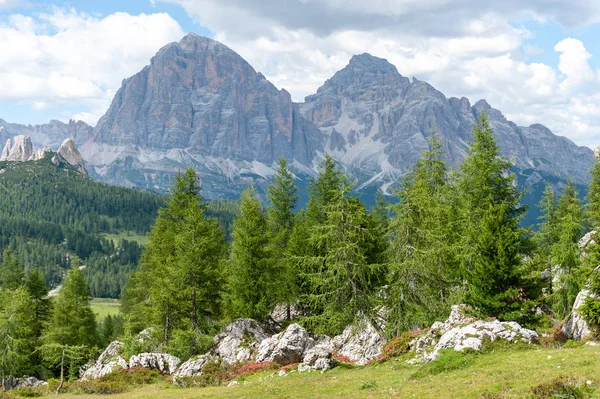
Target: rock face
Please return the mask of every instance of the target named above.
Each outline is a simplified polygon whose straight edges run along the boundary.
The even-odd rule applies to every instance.
[[[46,381],[40,380],[34,377],[28,376],[23,376],[25,377],[13,379],[13,382],[12,389],[37,388],[35,387],[46,386],[49,384]]]
[[[446,151],[446,159],[455,166],[465,157],[477,117],[484,111],[488,114],[503,155],[514,159],[519,184],[530,189],[526,200],[532,201],[548,180],[560,185],[570,175],[577,184],[586,184],[593,157],[591,149],[577,146],[566,138],[556,136],[541,124],[520,128],[483,100],[472,105],[467,98],[448,98],[426,82],[404,77],[386,60],[366,54],[356,56],[303,103],[295,105],[286,91],[277,89],[237,54],[219,42],[189,34],[179,42],[170,44],[161,49],[146,68],[123,82],[110,107],[81,149],[91,175],[109,182],[164,190],[171,186],[173,173],[188,166],[195,167],[203,181],[206,198],[235,198],[252,179],[261,190],[273,174],[273,162],[282,155],[289,159],[297,176],[304,177],[313,174],[323,152],[330,152],[359,182],[358,188],[380,187],[386,190],[411,168],[424,150],[428,149],[427,138],[433,123]]]
[[[261,342],[258,351],[256,362],[274,362],[285,365],[302,362],[306,353],[315,345],[314,339],[310,337],[308,333],[304,328],[297,324],[291,324],[281,333],[275,335]]]
[[[30,137],[33,145],[37,147],[57,148],[66,138],[72,138],[76,143],[79,146],[87,141],[92,131],[92,127],[84,122],[71,120],[67,123],[53,120],[46,124],[40,125],[24,125],[9,123],[0,118],[0,142],[6,142],[6,140],[14,138],[15,136],[24,135]]]
[[[383,346],[386,342],[385,338],[370,323],[365,321],[357,326],[350,326],[346,327],[341,335],[334,337],[332,341],[334,348],[338,354],[348,357],[352,361],[360,365],[366,364],[380,354]]]
[[[216,347],[215,352],[216,356],[220,357],[225,364],[232,365],[245,362],[251,360],[255,357],[259,344],[268,337],[264,330],[259,326],[257,322],[251,319],[238,319],[233,322],[221,333],[215,337],[215,341]]]
[[[579,248],[586,249],[588,245],[595,244],[595,242],[596,230],[593,230],[587,233],[579,240],[578,245]]]
[[[583,305],[585,301],[590,295],[590,291],[587,289],[583,289],[576,297],[571,314],[562,329],[562,330],[566,336],[574,340],[582,340],[589,337],[592,333],[587,323],[578,312],[578,309]]]
[[[129,364],[129,368],[137,367],[141,367],[149,369],[158,370],[160,373],[169,375],[175,373],[178,367],[182,363],[180,359],[169,354],[161,353],[142,353],[130,357]]]
[[[191,378],[201,376],[203,373],[203,369],[206,364],[216,359],[214,356],[208,355],[203,355],[201,356],[195,357],[188,360],[181,365],[173,375],[173,380],[176,384],[180,378]]]
[[[438,322],[434,323],[428,333],[410,343],[411,349],[415,351],[417,355],[411,362],[433,361],[439,354],[439,350],[452,348],[456,351],[462,351],[466,349],[481,350],[485,339],[492,341],[500,339],[512,342],[522,342],[530,344],[537,340],[538,335],[535,331],[523,328],[517,322],[508,322],[476,320],[466,315],[466,305],[454,305],[449,318],[444,322]]]
[[[113,341],[104,351],[95,362],[88,368],[85,371],[81,377],[82,380],[92,380],[100,378],[110,373],[119,369],[128,369],[128,362],[120,356],[123,350],[123,343],[119,341]]]
[[[8,139],[0,157],[0,160],[3,161],[24,162],[31,159],[33,155],[33,148],[31,140],[28,136],[21,135],[13,138],[12,140]]]
[[[563,180],[570,176],[579,184],[585,184],[589,180],[588,171],[593,160],[593,152],[589,148],[577,146],[565,138],[556,136],[542,125],[519,127],[505,118],[500,111],[493,109],[484,99],[472,105],[467,98],[447,98],[440,92],[427,83],[415,79],[411,81],[399,74],[396,68],[385,60],[366,54],[353,56],[347,67],[338,72],[312,95],[307,97],[300,107],[305,117],[318,126],[328,138],[325,148],[365,182],[384,184],[412,167],[423,151],[429,149],[427,141],[433,124],[444,145],[447,161],[452,165],[457,165],[464,157],[468,148],[467,143],[473,139],[472,129],[479,115],[485,111],[489,117],[502,154],[515,160],[515,166],[520,172],[520,180],[530,185],[550,174]]]
[[[161,49],[142,71],[124,81],[106,114],[101,118],[93,132],[92,139],[81,148],[84,158],[97,174],[111,182],[154,187],[155,180],[166,174],[172,175],[185,166],[196,166],[203,182],[211,182],[217,179],[217,175],[228,180],[242,178],[244,173],[259,176],[272,174],[270,167],[281,156],[309,167],[317,151],[322,149],[322,135],[318,128],[304,119],[287,91],[276,88],[236,53],[221,43],[189,33],[180,42],[170,44]],[[125,173],[131,169],[140,170],[144,176],[138,180],[131,180]],[[226,185],[213,187],[212,183],[203,185],[212,194],[222,193]]]
[[[68,138],[63,141],[63,142],[52,159],[52,162],[56,164],[66,163],[76,168],[81,174],[87,175],[86,169],[80,153],[72,139]]]

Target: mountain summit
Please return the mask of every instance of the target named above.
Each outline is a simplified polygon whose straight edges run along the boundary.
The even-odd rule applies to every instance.
[[[150,65],[134,76],[125,80],[107,112],[100,120],[93,132],[92,139],[81,148],[84,157],[100,177],[116,183],[165,188],[161,176],[170,175],[187,166],[197,167],[204,181],[221,181],[223,177],[234,179],[246,173],[259,175],[281,156],[310,167],[317,150],[321,150],[323,137],[317,127],[305,121],[287,91],[279,90],[236,53],[221,43],[189,33],[180,42],[167,45],[152,58]],[[133,175],[125,172],[120,163],[131,166],[143,172]],[[215,194],[224,192],[215,186]]]
[[[589,148],[578,146],[566,138],[557,136],[540,123],[523,128],[508,120],[483,99],[473,104],[466,98],[449,98],[426,82],[402,76],[393,64],[367,53],[353,56],[346,67],[336,73],[302,103],[293,103],[288,91],[278,89],[234,51],[219,42],[189,33],[179,41],[163,47],[140,72],[124,80],[107,112],[93,129],[82,123],[63,124],[55,121],[43,126],[21,126],[0,121],[0,138],[7,139],[19,134],[31,135],[35,144],[51,143],[55,145],[68,136],[78,144],[91,176],[111,183],[149,188],[162,191],[171,186],[173,176],[184,168],[193,167],[198,171],[207,198],[235,198],[252,181],[260,191],[270,180],[276,160],[282,156],[290,160],[296,175],[302,179],[315,173],[316,165],[326,152],[331,153],[358,182],[358,188],[371,191],[381,188],[385,192],[407,172],[428,147],[428,138],[434,133],[444,144],[447,162],[456,167],[466,155],[474,124],[482,112],[488,114],[502,154],[514,160],[514,169],[520,185],[529,189],[529,201],[533,202],[546,181],[560,186],[569,176],[579,185],[587,184],[594,155]]]

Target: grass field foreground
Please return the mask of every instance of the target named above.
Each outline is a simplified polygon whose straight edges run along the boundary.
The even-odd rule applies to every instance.
[[[138,387],[116,395],[60,394],[61,399],[122,398],[142,399],[195,398],[321,398],[325,399],[340,398],[348,399],[371,398],[484,398],[488,399],[505,398],[552,398],[556,397],[577,398],[600,398],[600,347],[588,345],[570,348],[551,349],[535,346],[528,349],[513,349],[503,348],[483,354],[445,352],[440,364],[433,362],[427,365],[408,365],[405,355],[382,363],[358,367],[340,366],[324,373],[316,372],[307,373],[289,372],[284,376],[279,376],[277,371],[265,372],[236,379],[239,385],[198,388],[180,388],[164,380],[154,384]],[[560,376],[579,384],[586,393],[581,396],[532,396],[532,388],[545,383],[549,383]]]

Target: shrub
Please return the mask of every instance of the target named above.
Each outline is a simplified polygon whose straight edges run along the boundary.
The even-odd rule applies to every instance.
[[[439,355],[436,359],[422,366],[420,370],[411,375],[409,379],[421,378],[430,375],[435,375],[468,367],[469,365],[473,363],[478,355],[478,352],[473,350],[466,350],[457,352],[452,349],[443,349],[445,350],[440,350]]]
[[[227,376],[227,379],[234,379],[239,377],[258,373],[266,371],[276,370],[280,368],[279,364],[272,362],[249,362],[243,364],[236,369],[231,375]]]
[[[361,390],[372,389],[376,388],[377,386],[377,385],[376,381],[372,380],[368,381],[363,381],[360,388]]]
[[[139,367],[135,367],[130,369],[121,369],[115,372],[106,375],[96,380],[84,381],[80,381],[67,385],[66,390],[73,393],[94,394],[100,394],[105,395],[122,393],[133,387],[143,385],[150,384],[155,382],[162,378],[161,374],[155,370],[150,370]]]
[[[399,356],[408,352],[410,348],[409,347],[410,342],[414,339],[424,334],[427,330],[413,330],[415,331],[405,332],[401,335],[390,340],[383,348],[381,353],[376,360],[378,362],[383,362],[391,358]]]
[[[576,378],[564,376],[561,376],[554,379],[531,388],[532,392],[530,396],[531,399],[552,399],[556,398],[575,399],[583,399],[590,398],[591,388]]]
[[[20,388],[22,389],[18,389],[14,390],[14,394],[18,396],[25,397],[39,397],[43,396],[43,393],[38,390],[31,388]]]

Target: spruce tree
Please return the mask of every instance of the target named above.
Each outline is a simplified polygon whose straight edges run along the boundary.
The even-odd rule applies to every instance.
[[[232,318],[251,318],[261,321],[265,320],[276,303],[276,293],[275,289],[276,277],[271,256],[268,245],[267,224],[267,219],[261,208],[261,204],[254,189],[250,187],[244,191],[241,197],[240,212],[234,223],[230,256],[227,268],[227,282],[225,300],[228,316]]]
[[[467,156],[460,168],[460,175],[458,181],[458,193],[460,201],[461,247],[459,253],[463,279],[466,285],[466,301],[485,315],[510,318],[520,313],[522,302],[520,270],[523,255],[530,246],[525,235],[526,231],[518,226],[525,209],[520,203],[521,195],[516,185],[514,174],[510,173],[511,163],[499,155],[499,150],[486,114],[482,114],[473,130],[474,138]]]
[[[273,264],[279,283],[277,289],[276,301],[287,305],[287,318],[291,320],[291,303],[297,301],[297,283],[296,272],[288,260],[286,253],[295,218],[293,213],[298,199],[297,190],[293,176],[287,165],[285,158],[280,158],[279,167],[275,172],[274,181],[268,188],[268,197],[270,204],[267,213],[267,219],[270,253],[273,257]]]
[[[79,262],[76,258],[73,262],[73,268],[68,273],[54,301],[50,319],[43,337],[44,344],[43,348],[44,356],[49,363],[60,365],[60,382],[57,393],[61,390],[64,383],[65,373],[65,366],[69,368],[70,375],[76,376],[79,368],[85,360],[88,352],[99,343],[95,317],[90,305],[91,299],[82,271],[79,267]]]
[[[0,266],[0,285],[5,288],[11,290],[15,290],[23,285],[25,278],[25,273],[21,264],[15,253],[11,250],[5,250],[2,255],[2,263]]]
[[[591,179],[586,196],[587,205],[585,209],[587,218],[592,229],[598,229],[600,226],[600,149],[594,150],[595,161],[590,171]]]
[[[435,138],[430,138],[430,147],[403,181],[402,187],[397,193],[399,200],[392,208],[394,215],[390,222],[389,230],[390,244],[387,256],[390,260],[388,314],[389,312],[389,328],[395,332],[421,328],[446,314],[457,294],[451,290],[457,284],[458,271],[455,256],[457,238],[456,233],[455,209],[453,199],[453,186],[449,183],[441,145]]]
[[[2,389],[5,391],[9,388],[7,384],[7,380],[9,376],[15,376],[16,372],[27,364],[32,351],[31,341],[32,333],[32,324],[34,321],[34,317],[31,307],[31,298],[25,289],[19,288],[12,290],[4,288],[0,288],[0,361]]]

